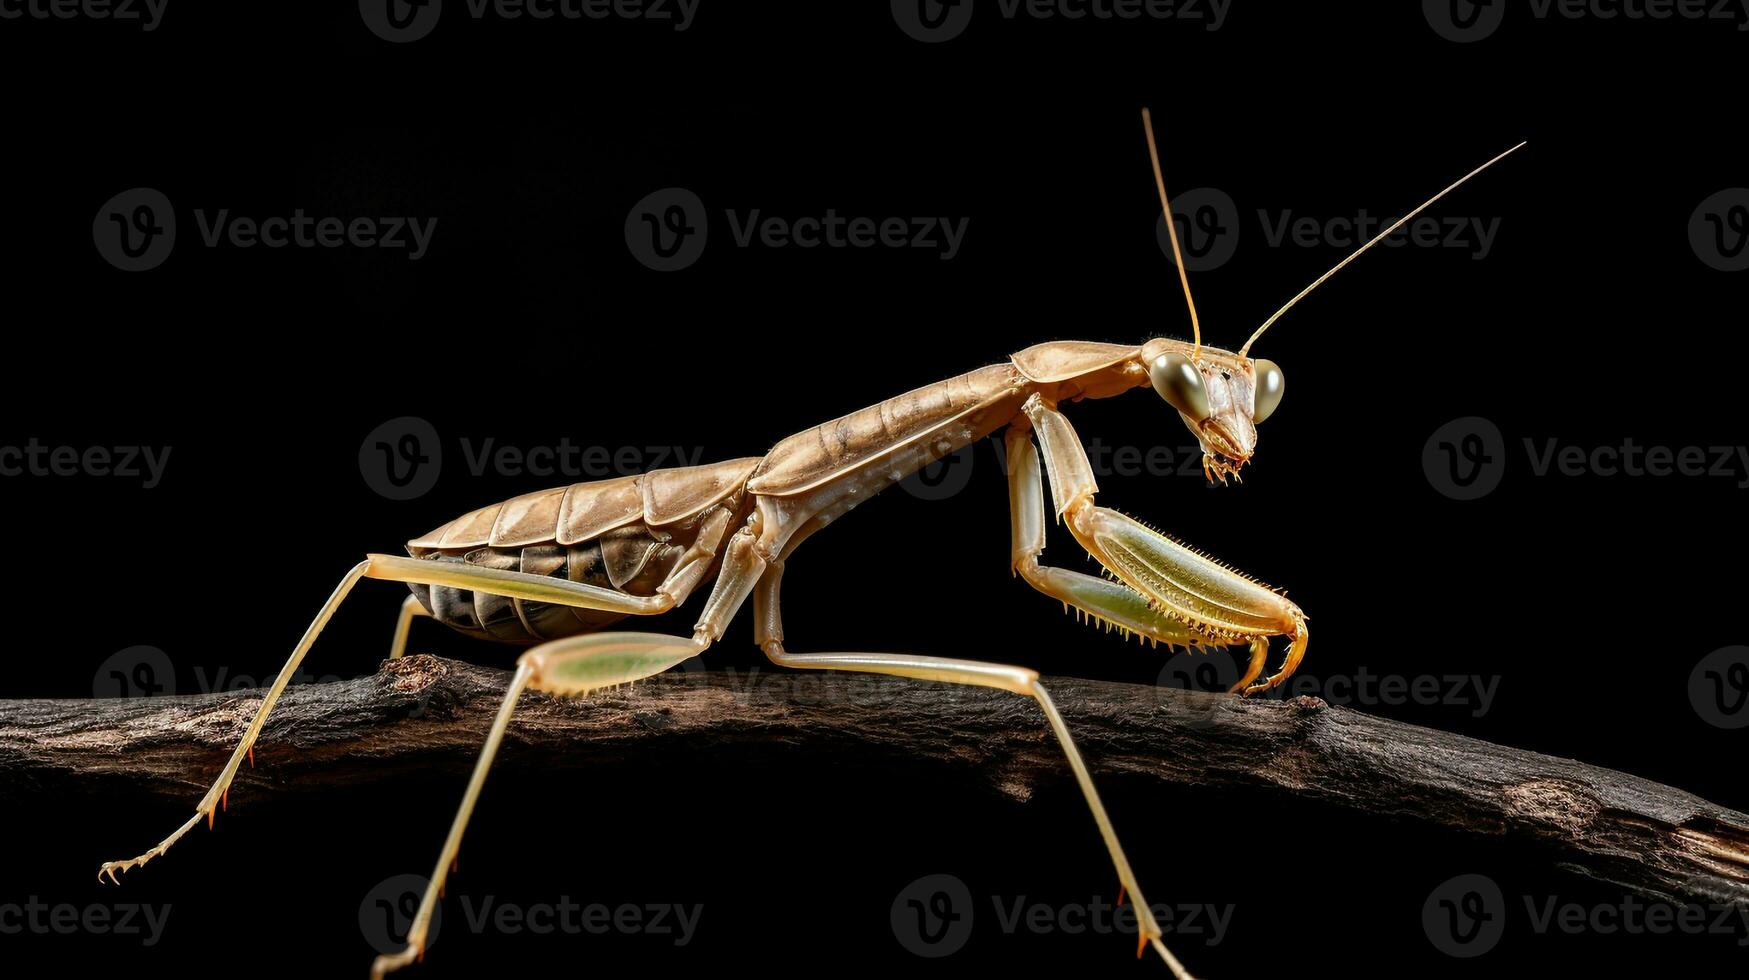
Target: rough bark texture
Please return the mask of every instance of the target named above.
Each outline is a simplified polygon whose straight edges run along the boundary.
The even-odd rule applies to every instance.
[[[1533,841],[1556,862],[1645,896],[1675,900],[1749,903],[1749,817],[1669,787],[1618,772],[1327,706],[1317,699],[1251,700],[1153,687],[1058,678],[1045,680],[1097,775],[1279,794],[1283,808],[1311,801],[1476,833]],[[805,673],[721,674],[680,670],[622,690],[571,701],[525,694],[498,765],[578,772],[681,752],[693,761],[719,749],[781,753],[816,744],[876,758],[928,757],[994,783],[1009,797],[1024,802],[1036,781],[1068,778],[1060,754],[1032,701],[997,692],[860,675]],[[375,675],[350,681],[289,687],[265,727],[255,755],[260,768],[242,770],[235,806],[344,784],[383,780],[413,769],[470,767],[509,676],[505,672],[428,656],[385,662]],[[260,703],[260,691],[159,698],[0,701],[0,780],[12,800],[33,792],[101,796],[123,788],[192,803],[203,794]]]

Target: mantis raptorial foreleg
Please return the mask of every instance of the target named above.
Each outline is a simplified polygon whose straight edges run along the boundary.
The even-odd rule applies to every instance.
[[[1309,636],[1303,613],[1280,593],[1111,509],[1093,504],[1097,488],[1089,461],[1068,419],[1034,394],[1022,408],[1038,436],[1058,518],[1065,520],[1077,541],[1152,612],[1182,624],[1181,628],[1217,645],[1249,643],[1252,657],[1245,675],[1235,689],[1251,695],[1275,687],[1293,673],[1303,657]],[[1267,655],[1267,636],[1288,635],[1291,640],[1281,668],[1265,681],[1257,682]],[[1113,612],[1127,615],[1135,604],[1121,593],[1088,591],[1086,598],[1108,601]],[[1022,452],[1011,467],[1020,471],[1019,479],[1037,481],[1036,469],[1027,477],[1028,453]]]
[[[774,663],[791,668],[857,671],[991,688],[1033,698],[1040,706],[1067,759],[1107,847],[1123,888],[1133,897],[1138,923],[1138,957],[1146,943],[1151,943],[1178,980],[1191,980],[1191,975],[1162,942],[1162,932],[1138,884],[1088,770],[1070,732],[1035,671],[1026,668],[977,661],[886,653],[832,653],[792,654],[784,650],[780,600],[783,560],[770,560],[755,594],[756,641]]]
[[[717,542],[701,543],[697,560],[683,564],[655,596],[635,596],[562,579],[455,563],[439,563],[395,556],[371,555],[349,571],[321,608],[265,694],[251,722],[223,770],[197,806],[195,814],[155,847],[131,859],[103,863],[98,875],[118,882],[117,872],[126,872],[161,855],[204,818],[210,826],[218,809],[225,804],[229,787],[245,759],[252,760],[252,751],[265,720],[323,628],[358,581],[365,578],[476,590],[508,597],[637,615],[652,615],[664,612],[681,602],[702,577]],[[413,617],[403,604],[392,655],[405,645],[404,629]]]
[[[1159,642],[1189,647],[1209,644],[1209,638],[1188,629],[1185,624],[1150,608],[1145,596],[1119,582],[1040,564],[1046,538],[1044,489],[1039,460],[1029,429],[1017,424],[1008,430],[1006,442],[1012,533],[1011,568],[1037,590],[1122,629]]]
[[[1193,649],[1220,645],[1218,641],[1191,629],[1183,622],[1152,608],[1147,597],[1120,582],[1038,564],[1045,545],[1044,489],[1038,455],[1027,426],[1017,423],[1009,428],[1006,438],[1012,532],[1011,567],[1036,589],[1120,629],[1155,641]],[[1263,672],[1268,650],[1267,638],[1259,636],[1249,640],[1250,657],[1246,673],[1230,689],[1235,692],[1246,689]]]

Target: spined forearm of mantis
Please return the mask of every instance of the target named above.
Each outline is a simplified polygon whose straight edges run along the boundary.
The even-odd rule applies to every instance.
[[[431,917],[498,748],[524,690],[575,697],[658,674],[707,651],[751,596],[756,640],[772,662],[792,668],[858,671],[997,689],[1033,699],[1064,752],[1138,919],[1138,957],[1151,946],[1177,979],[1190,974],[1167,946],[1064,719],[1032,669],[960,659],[879,652],[792,653],[786,647],[780,607],[782,573],[798,545],[875,493],[967,445],[1005,429],[1013,572],[1033,588],[1099,622],[1151,642],[1199,649],[1244,647],[1248,665],[1233,691],[1250,696],[1281,684],[1300,665],[1308,644],[1307,616],[1284,594],[1098,502],[1093,468],[1062,406],[1149,387],[1198,439],[1209,479],[1236,478],[1257,451],[1257,429],[1280,405],[1285,385],[1280,367],[1247,352],[1264,330],[1330,275],[1502,156],[1504,152],[1410,212],[1287,302],[1235,352],[1205,346],[1181,257],[1178,265],[1192,323],[1192,341],[1158,338],[1137,346],[1063,340],[1027,348],[1006,361],[917,389],[790,437],[765,455],[550,489],[476,510],[408,543],[409,557],[370,554],[345,575],[298,642],[220,774],[187,821],[156,846],[134,858],[102,864],[98,876],[110,880],[159,856],[204,819],[210,826],[276,701],[338,606],[364,578],[408,584],[389,656],[401,656],[415,618],[430,617],[477,637],[531,646],[519,659],[400,953],[377,957],[370,974],[378,978],[421,959]],[[709,583],[691,636],[603,630],[628,616],[657,615],[678,607]],[[1103,578],[1042,564],[1051,517],[1104,569]],[[1142,113],[1159,196],[1176,256],[1178,241],[1147,110]],[[1284,644],[1279,665],[1267,674],[1272,638]]]

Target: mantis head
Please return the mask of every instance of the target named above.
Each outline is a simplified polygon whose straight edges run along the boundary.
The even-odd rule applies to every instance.
[[[1257,440],[1256,424],[1268,418],[1279,406],[1284,389],[1284,373],[1271,360],[1251,358],[1208,347],[1198,349],[1178,341],[1159,340],[1143,349],[1151,386],[1178,414],[1191,433],[1196,436],[1203,452],[1205,473],[1224,480],[1227,475],[1236,475],[1254,453]]]
[[[1254,452],[1256,440],[1255,424],[1267,418],[1279,405],[1284,383],[1280,368],[1268,360],[1249,358],[1248,350],[1279,318],[1330,277],[1458,187],[1524,145],[1522,141],[1443,189],[1347,256],[1287,302],[1257,328],[1235,354],[1204,345],[1177,232],[1176,221],[1168,197],[1149,111],[1144,107],[1142,115],[1155,182],[1178,274],[1189,312],[1193,337],[1191,344],[1167,340],[1152,341],[1141,352],[1152,386],[1180,415],[1199,440],[1204,453],[1204,470],[1211,478],[1235,475]]]

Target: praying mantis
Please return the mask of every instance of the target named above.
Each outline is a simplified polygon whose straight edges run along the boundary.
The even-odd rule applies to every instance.
[[[525,691],[578,697],[658,674],[704,653],[751,598],[757,644],[773,663],[789,668],[856,671],[995,689],[1034,700],[1059,743],[1138,918],[1138,957],[1151,945],[1177,979],[1191,975],[1166,945],[1068,727],[1036,672],[1025,667],[905,653],[788,651],[780,609],[781,577],[799,545],[862,502],[925,466],[1002,429],[1007,450],[1012,572],[1034,589],[1126,634],[1184,648],[1245,647],[1249,664],[1232,690],[1250,696],[1280,685],[1301,664],[1309,639],[1306,615],[1282,593],[1111,508],[1099,506],[1094,471],[1062,406],[1151,387],[1198,440],[1209,480],[1235,478],[1256,453],[1257,429],[1281,404],[1285,381],[1279,365],[1249,356],[1250,348],[1279,318],[1340,269],[1446,195],[1524,144],[1496,156],[1408,213],[1294,296],[1233,352],[1204,345],[1149,115],[1142,112],[1153,172],[1192,326],[1191,342],[1159,337],[1137,346],[1078,341],[1040,343],[998,363],[908,392],[784,439],[763,456],[674,468],[534,492],[470,512],[406,544],[408,556],[370,554],[346,573],[296,645],[216,781],[184,824],[139,857],[102,864],[98,877],[110,880],[159,856],[203,819],[210,825],[279,696],[342,601],[364,578],[408,584],[389,656],[403,654],[414,619],[428,616],[476,637],[531,646],[518,660],[401,951],[377,957],[370,972],[376,979],[421,959],[431,917],[500,744]],[[602,630],[626,617],[666,614],[708,584],[709,589],[690,636]],[[1049,513],[1106,572],[1096,577],[1043,563]],[[1265,677],[1272,637],[1286,643],[1279,666]]]

